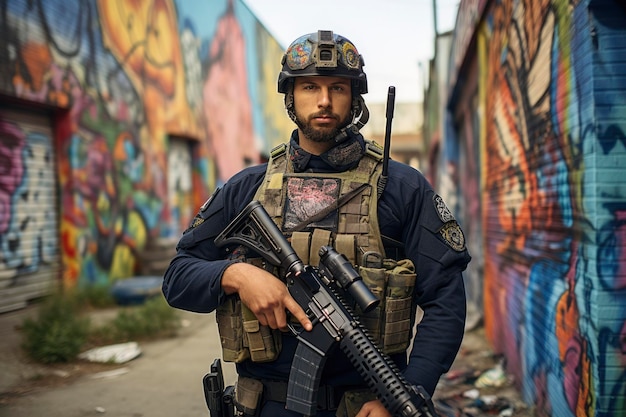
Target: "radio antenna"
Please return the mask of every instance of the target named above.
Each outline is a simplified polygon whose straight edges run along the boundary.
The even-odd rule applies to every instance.
[[[388,91],[386,107],[386,121],[385,136],[384,149],[382,173],[378,181],[378,198],[380,199],[386,185],[388,176],[388,167],[390,150],[391,128],[395,104],[395,86],[389,86]]]

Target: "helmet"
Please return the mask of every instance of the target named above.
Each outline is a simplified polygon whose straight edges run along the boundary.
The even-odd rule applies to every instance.
[[[289,85],[292,78],[302,76],[335,76],[352,78],[353,95],[367,93],[367,82],[366,75],[363,71],[364,60],[350,40],[327,30],[320,30],[316,33],[312,33],[302,36],[294,41],[288,48],[281,61],[282,69],[278,78],[278,93],[289,93]]]

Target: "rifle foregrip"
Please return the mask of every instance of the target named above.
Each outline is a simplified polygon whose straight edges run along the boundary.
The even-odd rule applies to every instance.
[[[347,332],[339,345],[369,387],[392,415],[406,417],[415,417],[421,415],[420,410],[421,404],[416,404],[409,392],[409,384],[400,373],[399,369],[391,359],[380,351],[360,326],[355,326]]]
[[[315,415],[317,406],[318,394],[322,371],[326,360],[326,356],[321,354],[306,343],[300,341],[297,346],[290,373],[287,391],[286,408],[304,415],[309,416]]]

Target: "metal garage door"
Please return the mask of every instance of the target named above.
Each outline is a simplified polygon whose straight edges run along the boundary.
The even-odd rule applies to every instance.
[[[50,293],[59,279],[60,261],[57,202],[57,179],[50,118],[44,115],[0,107],[0,312],[5,312],[25,306],[28,300]]]

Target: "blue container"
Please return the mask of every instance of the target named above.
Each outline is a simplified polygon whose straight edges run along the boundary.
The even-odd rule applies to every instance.
[[[119,281],[114,284],[111,289],[111,294],[118,305],[126,305],[141,304],[148,299],[162,294],[162,290],[161,290],[163,278],[159,276],[138,276]]]

